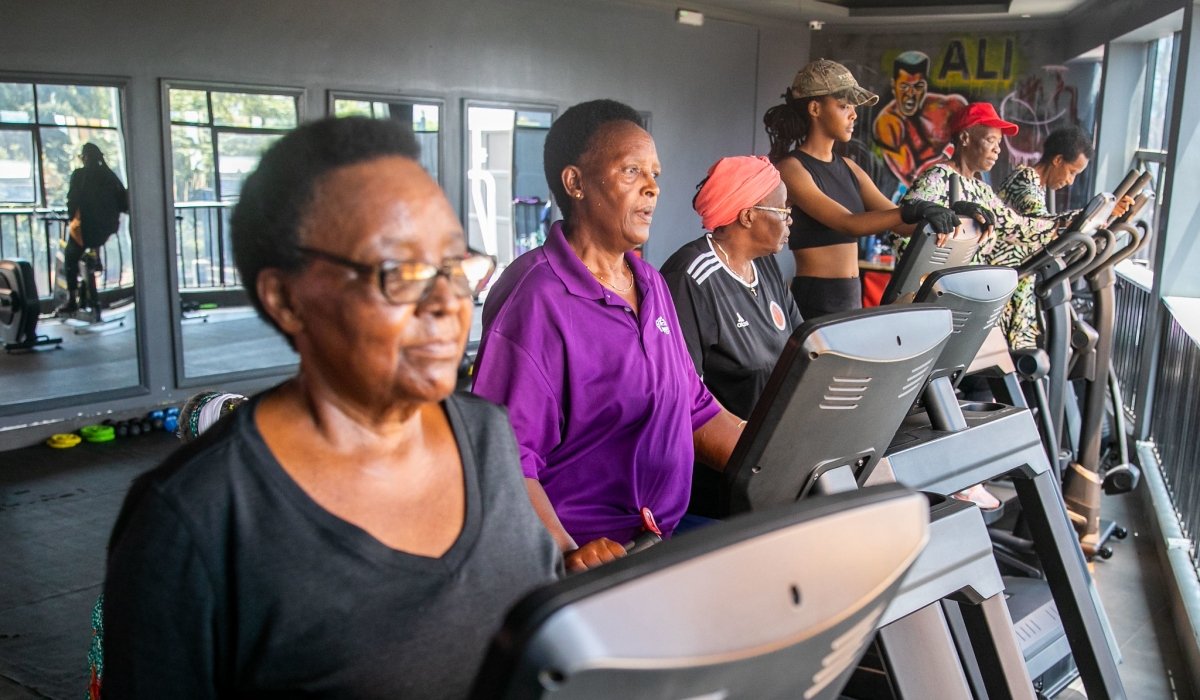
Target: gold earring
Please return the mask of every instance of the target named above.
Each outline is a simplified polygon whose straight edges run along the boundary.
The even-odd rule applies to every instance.
[[[574,196],[578,199],[582,199],[583,197],[583,193],[581,192],[577,192]]]

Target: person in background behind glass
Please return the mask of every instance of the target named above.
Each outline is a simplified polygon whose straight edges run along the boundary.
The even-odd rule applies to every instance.
[[[120,226],[120,215],[129,211],[128,192],[116,174],[109,168],[99,147],[89,142],[83,145],[79,157],[83,165],[71,173],[67,199],[67,213],[69,220],[69,236],[64,254],[68,300],[57,312],[66,315],[78,310],[79,263],[85,251],[100,249]]]

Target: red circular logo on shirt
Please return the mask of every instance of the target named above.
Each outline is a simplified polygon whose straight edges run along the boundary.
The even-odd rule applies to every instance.
[[[773,322],[779,330],[785,330],[786,318],[780,305],[776,301],[771,301],[769,306]]]

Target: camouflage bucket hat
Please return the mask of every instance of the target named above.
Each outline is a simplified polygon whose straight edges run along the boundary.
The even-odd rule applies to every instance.
[[[806,65],[797,73],[790,91],[792,97],[797,99],[845,93],[849,102],[857,106],[868,106],[876,104],[880,100],[878,96],[860,87],[851,72],[841,64],[824,59],[820,59]]]

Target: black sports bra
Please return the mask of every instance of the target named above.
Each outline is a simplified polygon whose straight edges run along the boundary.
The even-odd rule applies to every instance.
[[[842,157],[835,155],[832,162],[825,162],[796,149],[789,156],[795,158],[808,170],[817,186],[826,196],[842,205],[853,214],[865,213],[859,182]],[[858,243],[858,238],[839,233],[811,217],[798,206],[792,205],[793,220],[789,241],[789,248],[794,250],[823,247],[847,243]]]

